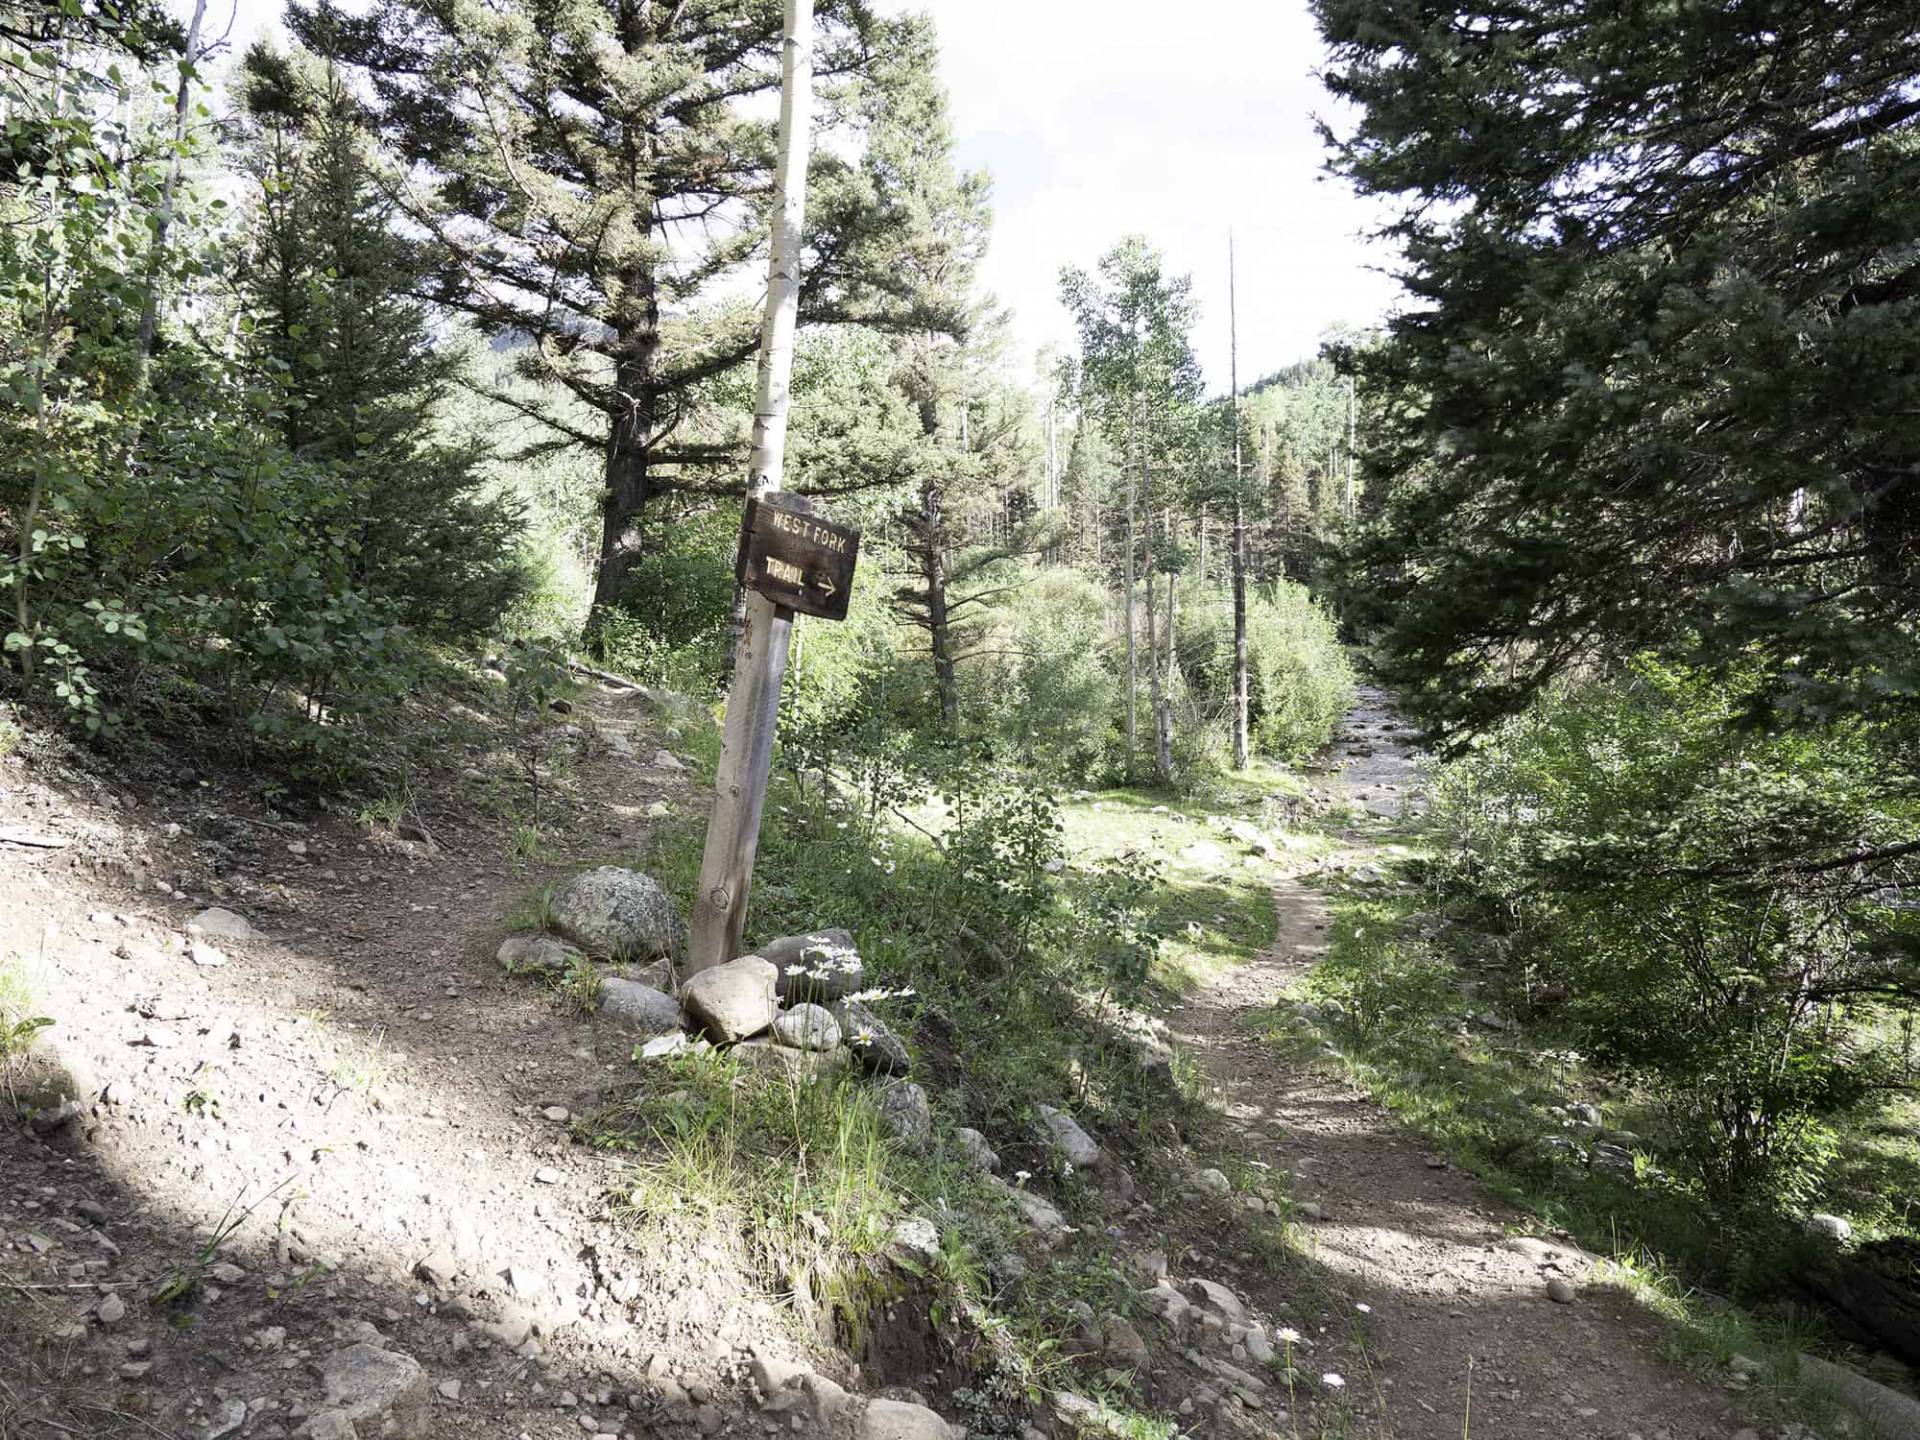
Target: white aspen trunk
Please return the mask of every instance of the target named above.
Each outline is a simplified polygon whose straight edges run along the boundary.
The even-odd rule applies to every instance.
[[[726,962],[738,953],[748,900],[792,629],[793,613],[750,591],[736,650],[715,793],[694,907],[686,968],[689,973]],[[750,499],[781,489],[800,283],[801,249],[811,128],[813,0],[786,0],[782,98],[769,279],[758,366],[756,411],[748,486]]]
[[[143,384],[156,339],[160,277],[158,271],[164,259],[181,167],[181,154],[186,136],[190,97],[200,53],[200,38],[207,0],[196,0],[181,59],[181,72],[174,103],[174,144],[162,190],[161,204],[155,225],[147,281],[137,333],[140,373]]]
[[[1250,685],[1246,579],[1247,564],[1241,440],[1240,397],[1237,379],[1237,299],[1233,242],[1229,233],[1229,284],[1231,421],[1233,428],[1234,497],[1231,548],[1234,665],[1232,709],[1233,768],[1237,771],[1245,770],[1250,762],[1249,721]]]
[[[1128,464],[1126,535],[1123,584],[1123,612],[1126,635],[1126,706],[1127,778],[1131,780],[1137,747],[1137,663],[1135,637],[1134,604],[1137,539],[1135,518],[1136,502],[1130,464]],[[1137,443],[1137,425],[1132,425],[1132,439]]]

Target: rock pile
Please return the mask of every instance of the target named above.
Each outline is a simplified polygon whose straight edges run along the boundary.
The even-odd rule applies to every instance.
[[[595,961],[615,964],[598,979],[598,1009],[602,1024],[636,1039],[636,1058],[651,1059],[685,1052],[702,1044],[726,1047],[746,1063],[812,1076],[847,1067],[871,1077],[903,1082],[913,1066],[906,1044],[861,997],[866,972],[851,935],[842,928],[776,938],[749,954],[689,976],[673,994],[672,962],[684,944],[686,928],[670,897],[645,873],[607,865],[575,876],[553,894],[550,909],[553,934],[516,935],[500,944],[497,960],[508,972],[560,976]],[[900,1137],[918,1145],[931,1135],[926,1096],[915,1086],[895,1082],[882,1100],[882,1114]],[[632,962],[656,962],[637,971]]]

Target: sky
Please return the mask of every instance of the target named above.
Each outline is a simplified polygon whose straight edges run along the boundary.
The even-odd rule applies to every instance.
[[[993,176],[995,224],[983,281],[1014,313],[1016,342],[1028,351],[1048,343],[1071,349],[1072,325],[1057,297],[1062,265],[1090,267],[1119,236],[1141,232],[1163,249],[1170,272],[1191,275],[1201,312],[1195,344],[1210,390],[1223,391],[1228,379],[1228,228],[1237,253],[1240,373],[1243,384],[1317,351],[1322,332],[1335,324],[1369,325],[1387,314],[1400,287],[1388,276],[1393,254],[1363,238],[1381,216],[1322,170],[1324,150],[1313,121],[1333,104],[1313,74],[1324,54],[1304,0],[1035,0],[921,0],[937,23],[961,162]]]
[[[993,177],[994,227],[983,282],[1013,314],[1014,370],[1028,376],[1041,346],[1072,349],[1072,321],[1058,301],[1058,273],[1069,263],[1091,269],[1103,251],[1129,232],[1144,234],[1162,249],[1171,273],[1191,275],[1201,313],[1194,341],[1210,391],[1225,391],[1228,379],[1228,230],[1237,250],[1240,374],[1243,384],[1316,352],[1323,332],[1338,324],[1369,326],[1388,312],[1399,289],[1386,273],[1393,255],[1363,237],[1381,216],[1324,171],[1316,114],[1339,118],[1314,74],[1324,55],[1303,0],[963,0],[904,0],[891,8],[931,12],[938,28],[960,162]],[[234,49],[276,26],[281,0],[238,0]]]

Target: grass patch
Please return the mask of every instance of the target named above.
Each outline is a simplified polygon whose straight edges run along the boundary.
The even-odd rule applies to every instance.
[[[1095,793],[1079,792],[1062,806],[1069,884],[1081,883],[1093,866],[1131,851],[1149,853],[1161,861],[1161,881],[1151,902],[1152,922],[1162,940],[1155,977],[1163,999],[1192,988],[1223,968],[1240,963],[1273,941],[1276,921],[1271,898],[1271,864],[1223,829],[1220,814],[1207,800],[1166,796],[1143,789],[1119,789]],[[1258,788],[1257,781],[1241,781],[1249,795]]]
[[[1057,813],[1058,864],[1035,865],[1037,880],[977,862],[961,815],[935,803],[910,811],[911,826],[780,775],[769,792],[746,943],[837,924],[852,930],[883,1018],[915,1044],[916,1073],[933,1101],[935,1142],[922,1154],[905,1152],[876,1130],[871,1089],[838,1081],[796,1086],[710,1055],[647,1066],[640,1095],[590,1122],[589,1139],[635,1153],[625,1210],[633,1224],[688,1223],[707,1233],[744,1236],[764,1284],[849,1314],[859,1310],[888,1252],[892,1224],[906,1214],[936,1217],[942,1238],[936,1285],[1015,1354],[993,1382],[1095,1394],[1142,1437],[1168,1434],[1165,1423],[1133,1408],[1132,1382],[1075,1362],[1061,1343],[1079,1324],[1076,1307],[1129,1316],[1138,1302],[1105,1229],[1112,1222],[1090,1177],[1069,1174],[1039,1138],[1038,1105],[1067,1107],[1163,1206],[1173,1249],[1190,1226],[1196,1241],[1222,1217],[1177,1202],[1193,1153],[1212,1154],[1220,1139],[1218,1118],[1201,1101],[1197,1073],[1176,1054],[1171,1067],[1142,1064],[1143,1017],[1099,998],[1106,987],[1077,906],[1106,861],[1129,849],[1150,850],[1165,862],[1145,908],[1165,940],[1145,998],[1162,1002],[1212,968],[1243,960],[1274,936],[1269,865],[1249,865],[1211,807],[1132,791],[1075,794]],[[957,1165],[951,1129],[960,1124],[985,1132],[1011,1181],[1024,1171],[1080,1231],[1070,1246],[1034,1254],[1010,1205]],[[684,904],[695,889],[704,826],[689,818],[655,827],[639,863]],[[1284,1227],[1274,1221],[1254,1248],[1283,1247]]]
[[[36,1013],[24,960],[16,955],[0,956],[0,1093],[5,1094],[8,1109],[18,1109],[22,1102],[16,1088],[37,1036],[55,1023],[52,1019]]]

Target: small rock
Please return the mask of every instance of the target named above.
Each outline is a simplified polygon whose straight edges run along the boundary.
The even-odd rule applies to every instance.
[[[608,976],[601,983],[601,1015],[603,1019],[644,1036],[678,1032],[681,1024],[681,1010],[679,1002],[664,992],[636,981]]]
[[[1231,1183],[1224,1173],[1216,1168],[1204,1168],[1193,1173],[1188,1179],[1192,1188],[1206,1194],[1224,1196],[1231,1192]]]
[[[415,1275],[441,1291],[449,1289],[454,1283],[459,1271],[458,1263],[454,1255],[447,1249],[438,1249],[418,1261],[414,1268]]]
[[[777,1013],[776,992],[777,972],[774,966],[757,956],[748,956],[700,971],[685,982],[682,999],[687,1012],[716,1042],[738,1041],[758,1034],[770,1028]]]
[[[585,959],[581,952],[548,935],[512,936],[502,942],[496,953],[497,962],[510,973],[520,974],[527,973],[556,974],[567,972],[577,960]]]
[[[327,1409],[313,1415],[299,1433],[308,1440],[360,1440],[359,1433],[352,1420],[342,1409]]]
[[[126,1318],[127,1308],[124,1300],[115,1292],[105,1297],[97,1307],[96,1313],[102,1325],[111,1326],[117,1325]]]
[[[635,1052],[635,1059],[642,1061],[666,1058],[686,1052],[694,1045],[684,1033],[676,1033],[657,1036],[645,1042]]]
[[[260,933],[241,915],[222,907],[212,907],[202,911],[190,920],[187,927],[190,934],[200,934],[228,940],[246,941],[260,938]]]
[[[1574,1286],[1564,1278],[1556,1276],[1548,1279],[1545,1287],[1548,1298],[1555,1303],[1570,1304],[1574,1301],[1576,1294]]]
[[[1808,1234],[1843,1245],[1852,1238],[1853,1228],[1845,1218],[1829,1213],[1816,1213],[1807,1217],[1803,1227]]]
[[[1075,1169],[1090,1170],[1100,1168],[1105,1158],[1100,1148],[1069,1114],[1051,1106],[1041,1105],[1037,1108],[1049,1145]]]
[[[218,948],[200,939],[195,939],[189,942],[187,949],[188,957],[194,965],[204,968],[222,968],[229,963],[228,957]]]
[[[841,1036],[838,1023],[829,1011],[817,1004],[802,1003],[778,1015],[773,1022],[773,1036],[777,1043],[796,1049],[818,1051],[830,1051],[840,1046]]]
[[[205,1440],[222,1440],[238,1432],[248,1419],[248,1410],[244,1400],[234,1399],[223,1403],[204,1431]]]
[[[940,1249],[939,1229],[926,1217],[906,1217],[895,1223],[890,1234],[891,1245],[894,1253],[918,1260],[930,1260],[938,1256]]]
[[[750,1364],[749,1372],[763,1399],[771,1396],[807,1372],[805,1367],[773,1356],[756,1352]]]
[[[1123,1365],[1135,1369],[1144,1369],[1151,1363],[1151,1351],[1137,1331],[1123,1316],[1109,1314],[1103,1322],[1104,1346],[1106,1353]]]
[[[534,1178],[537,1183],[545,1185],[552,1185],[557,1184],[562,1180],[561,1172],[553,1167],[541,1167],[534,1172]]]
[[[844,999],[829,1007],[839,1025],[844,1043],[850,1048],[857,1066],[865,1073],[904,1076],[911,1071],[911,1057],[904,1044],[870,1007],[859,1001]]]
[[[571,1117],[571,1112],[564,1106],[555,1105],[546,1107],[542,1111],[543,1118],[555,1123],[567,1123]]]
[[[910,1147],[919,1148],[931,1140],[932,1122],[930,1103],[925,1091],[919,1085],[906,1081],[898,1081],[887,1085],[880,1092],[878,1105],[882,1121],[895,1137]]]
[[[402,1432],[416,1421],[430,1399],[425,1371],[413,1357],[363,1342],[335,1352],[319,1365],[326,1407],[341,1412],[356,1425],[371,1424],[377,1427],[390,1421]]]
[[[1317,1223],[1325,1220],[1325,1212],[1323,1207],[1315,1202],[1303,1202],[1295,1205],[1295,1212],[1301,1219],[1311,1222]]]
[[[969,1127],[957,1127],[953,1133],[959,1149],[969,1168],[980,1173],[994,1173],[1000,1168],[1000,1158],[982,1133]]]

